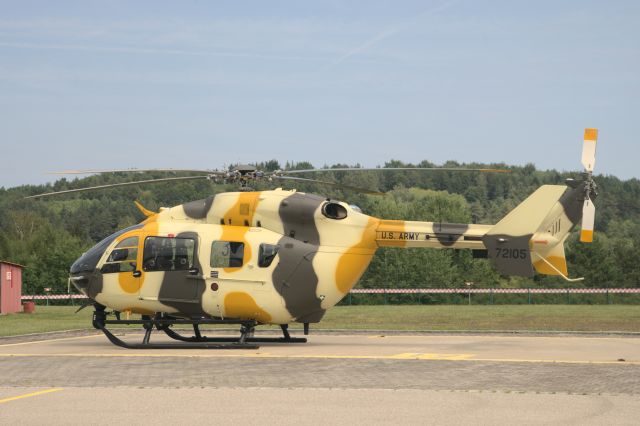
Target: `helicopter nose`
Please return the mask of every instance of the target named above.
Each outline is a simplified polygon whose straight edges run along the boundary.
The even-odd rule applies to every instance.
[[[91,277],[89,273],[83,274],[82,273],[78,275],[70,275],[70,280],[71,282],[77,290],[86,295],[88,294],[88,289],[91,282]]]
[[[72,284],[82,293],[93,299],[102,289],[102,275],[97,268],[98,263],[111,241],[105,244],[104,241],[93,247],[77,259],[72,265],[70,269],[70,279]]]
[[[73,276],[86,273],[92,273],[96,268],[98,262],[104,253],[105,249],[96,245],[77,259],[72,265],[70,269],[70,274]]]
[[[93,270],[85,270],[73,269],[69,278],[70,281],[78,291],[92,299],[94,299],[98,294],[102,292],[103,283],[102,278],[102,273],[94,266]],[[79,261],[85,262],[81,255],[74,265]],[[84,263],[82,264],[86,265],[88,264]]]

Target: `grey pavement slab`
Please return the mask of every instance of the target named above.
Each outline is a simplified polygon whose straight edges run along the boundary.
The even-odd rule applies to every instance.
[[[266,425],[366,424],[371,425],[404,424],[475,425],[479,424],[508,425],[518,424],[525,425],[553,424],[564,425],[635,425],[640,414],[640,405],[637,398],[632,396],[551,394],[484,392],[460,392],[406,389],[399,390],[377,389],[337,389],[309,388],[297,389],[275,388],[161,388],[102,387],[82,388],[70,387],[54,392],[11,401],[0,405],[0,420],[5,424],[39,425],[44,424],[84,425],[89,424],[143,424],[166,425],[184,424]],[[11,393],[34,392],[33,388],[10,388]],[[0,388],[0,394],[6,394],[7,389]]]
[[[639,337],[428,335],[311,335],[308,344],[281,345],[265,344],[256,350],[128,350],[113,346],[101,335],[71,333],[0,341],[0,424],[85,424],[133,422],[144,424],[297,424],[554,424],[573,425],[636,424],[640,414],[640,341]],[[141,334],[119,332],[124,339],[139,339]],[[156,341],[167,341],[163,336],[153,336]]]

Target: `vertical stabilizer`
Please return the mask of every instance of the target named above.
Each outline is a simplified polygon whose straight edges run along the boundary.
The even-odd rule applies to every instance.
[[[573,225],[568,219],[562,220],[564,210],[560,200],[569,189],[565,186],[555,185],[544,185],[538,189],[494,226],[483,236],[483,242],[488,251],[488,255],[499,272],[506,275],[530,276],[534,275],[534,264],[538,259],[540,251],[538,245],[547,253],[558,244],[562,248],[564,238],[559,240],[561,230],[566,235]],[[536,266],[537,270],[552,270]],[[564,250],[562,249],[562,258],[564,259]],[[566,271],[566,263],[562,270]],[[552,253],[557,254],[557,250]],[[534,254],[532,259],[532,250]]]

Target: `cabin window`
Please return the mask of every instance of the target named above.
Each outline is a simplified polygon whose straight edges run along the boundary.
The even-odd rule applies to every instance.
[[[279,245],[265,244],[264,243],[259,245],[258,267],[269,267],[273,261],[273,260],[277,254],[279,249]]]
[[[138,248],[138,237],[129,237],[118,243],[109,255],[105,263],[101,269],[102,274],[103,273],[133,272],[136,268],[136,264]]]
[[[144,271],[173,271],[188,270],[192,268],[194,264],[196,243],[194,239],[189,238],[149,237],[145,241],[143,255],[143,267]]]
[[[211,249],[210,267],[215,268],[242,267],[244,255],[244,243],[240,242],[220,241],[213,241]]]

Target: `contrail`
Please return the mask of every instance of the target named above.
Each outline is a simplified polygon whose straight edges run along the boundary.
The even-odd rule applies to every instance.
[[[164,49],[129,47],[117,47],[89,46],[64,44],[60,45],[8,42],[0,42],[0,47],[5,47],[25,49],[52,50],[80,51],[93,52],[125,53],[142,54],[176,55],[195,56],[229,57],[242,58],[274,59],[281,60],[294,60],[320,62],[326,61],[328,57],[300,56],[277,55],[254,53],[222,52],[187,50]]]
[[[360,54],[379,42],[392,36],[400,32],[402,28],[396,28],[394,29],[389,29],[378,34],[357,47],[349,51],[337,59],[331,62],[320,70],[323,71],[331,68],[343,62],[356,55]],[[435,7],[427,10],[419,14],[412,20],[414,21],[427,15],[434,14],[443,10],[449,7],[459,0],[450,0]],[[405,28],[411,24],[405,24]]]

